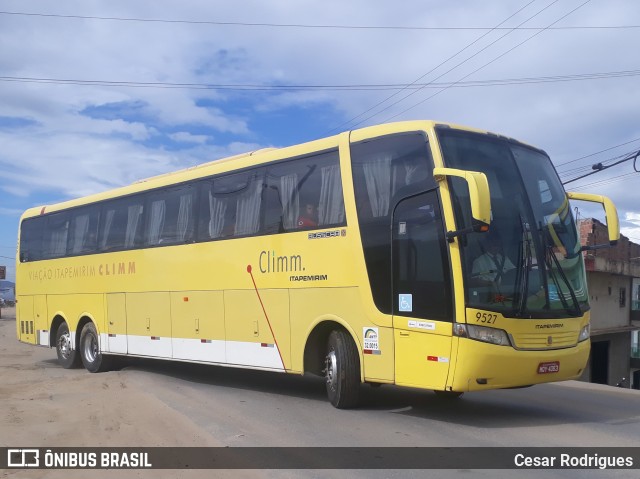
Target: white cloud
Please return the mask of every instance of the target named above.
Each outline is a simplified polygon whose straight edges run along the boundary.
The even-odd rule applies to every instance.
[[[640,244],[640,213],[626,212],[621,227],[621,233],[628,237],[634,242]]]
[[[625,219],[630,222],[632,222],[640,226],[640,213],[627,212],[625,216]]]
[[[136,179],[274,143],[285,144],[289,133],[301,131],[316,138],[392,95],[393,91],[267,93],[165,88],[142,88],[2,82],[0,90],[0,172],[3,192],[33,202],[33,195],[52,191],[64,196],[84,194],[127,183]],[[224,84],[339,84],[406,83],[418,79],[486,32],[471,30],[416,31],[279,28],[65,19],[0,15],[0,76],[119,81]],[[522,139],[548,151],[556,165],[640,136],[636,118],[640,100],[640,82],[634,77],[575,82],[477,88],[451,88],[423,101],[439,90],[425,88],[364,123],[380,122],[420,103],[395,119],[430,118],[472,125]],[[402,3],[328,0],[320,4],[309,2],[241,0],[234,2],[193,1],[163,4],[149,0],[101,2],[73,0],[59,2],[6,0],[3,10],[79,15],[298,24],[338,24],[428,26],[495,26],[521,7],[508,1],[448,2],[409,0]],[[472,80],[549,76],[636,69],[638,29],[546,30],[471,76]],[[420,81],[456,81],[530,37],[535,31],[519,31],[508,35],[473,58],[469,57],[507,32],[496,30]],[[589,3],[556,25],[625,25],[640,17],[640,2],[613,1]],[[638,212],[640,193],[637,179],[592,186],[589,191],[611,196],[629,223]],[[323,129],[307,132],[302,121],[287,122],[286,111],[299,108],[312,119],[318,107],[335,112]],[[545,27],[581,4],[582,0],[568,0],[555,4],[525,25]],[[138,110],[111,117],[85,113],[118,104],[142,105]],[[518,25],[546,4],[534,3],[505,25]],[[20,128],[2,128],[2,117],[29,119],[30,124]],[[366,114],[365,118],[408,95],[403,92]],[[611,177],[630,170],[630,165],[611,170]],[[281,124],[273,124],[269,115],[280,111]],[[179,142],[180,150],[169,149],[167,139]],[[607,153],[593,158],[593,162],[609,158]],[[447,70],[464,61],[463,65],[444,75]],[[607,178],[605,172],[590,178]]]
[[[188,132],[179,132],[174,134],[168,135],[171,139],[177,142],[188,143],[205,144],[209,139],[209,137],[205,135],[194,135]]]

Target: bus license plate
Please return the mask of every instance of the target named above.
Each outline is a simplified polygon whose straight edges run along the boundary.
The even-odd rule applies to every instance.
[[[538,374],[542,374],[555,373],[559,372],[560,362],[558,361],[555,361],[551,362],[544,362],[539,364],[538,367],[538,371],[537,369]]]

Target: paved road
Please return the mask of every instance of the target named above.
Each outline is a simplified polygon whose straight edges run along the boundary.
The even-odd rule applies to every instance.
[[[531,388],[466,394],[460,401],[443,402],[430,392],[393,387],[371,388],[363,385],[364,403],[358,410],[335,410],[326,400],[323,381],[317,378],[148,360],[132,360],[117,371],[93,375],[81,370],[63,370],[56,365],[54,350],[17,344],[13,338],[15,323],[4,318],[0,323],[0,356],[3,384],[21,384],[23,397],[29,394],[24,372],[29,369],[40,391],[59,388],[63,382],[82,384],[83,394],[66,394],[63,405],[66,410],[91,415],[91,407],[86,407],[87,397],[100,408],[95,412],[90,434],[66,435],[62,445],[163,445],[284,446],[471,446],[475,447],[526,446],[566,447],[573,446],[640,446],[640,392],[577,382],[543,385]],[[430,477],[620,477],[638,478],[640,471],[468,471],[461,470],[435,471]],[[303,476],[311,477],[426,477],[422,471],[305,471]],[[41,436],[35,436],[39,424],[22,425],[21,445],[31,438],[42,446]],[[300,471],[253,471],[260,477],[300,477]],[[51,408],[53,392],[48,399],[39,392],[33,405]],[[129,427],[115,430],[107,417],[121,418]],[[48,423],[47,428],[69,429],[62,417]],[[161,423],[150,436],[139,433],[155,421]],[[4,387],[0,391],[12,408],[14,396]],[[112,400],[100,400],[102,395],[115,392]],[[73,427],[82,427],[82,418],[75,418]],[[10,422],[2,421],[0,431]]]

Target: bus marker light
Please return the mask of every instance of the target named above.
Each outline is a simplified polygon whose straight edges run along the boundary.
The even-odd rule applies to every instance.
[[[449,358],[444,357],[432,356],[427,356],[427,360],[430,361],[436,362],[447,363],[449,362]]]

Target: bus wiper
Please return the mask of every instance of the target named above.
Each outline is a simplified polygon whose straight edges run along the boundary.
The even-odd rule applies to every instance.
[[[531,242],[528,224],[524,222],[522,216],[520,216],[520,221],[522,234],[522,238],[520,244],[519,261],[520,271],[521,273],[518,278],[518,290],[519,294],[518,298],[517,317],[523,317],[527,302],[527,295],[529,284],[529,274],[532,265]]]
[[[547,267],[550,275],[557,289],[558,296],[563,306],[567,312],[576,316],[580,316],[581,312],[580,306],[572,286],[559,262],[559,261],[555,254],[551,245],[546,245],[547,252],[546,256],[551,258],[550,262],[547,258]],[[573,311],[569,306],[559,284],[555,273],[552,266],[551,261],[555,264],[560,277],[565,284],[570,294],[574,308]]]

